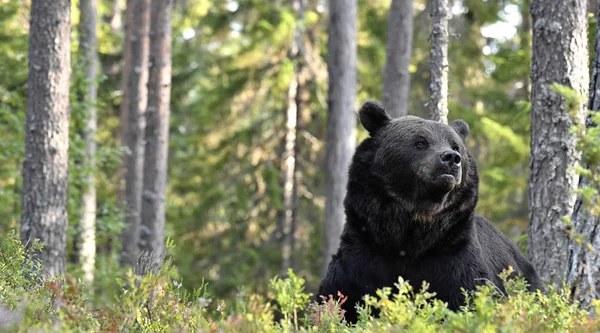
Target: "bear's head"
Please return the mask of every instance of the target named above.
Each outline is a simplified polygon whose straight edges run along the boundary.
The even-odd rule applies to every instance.
[[[478,180],[475,162],[467,152],[466,139],[469,133],[469,126],[462,120],[456,120],[450,125],[413,116],[404,116],[393,120],[379,103],[367,100],[359,111],[360,121],[370,135],[366,148],[370,153],[368,169],[358,171],[369,173],[378,187],[401,203],[401,209],[420,219],[427,220],[459,203],[463,207],[453,207],[453,212],[467,209],[473,209],[477,199]],[[358,147],[357,154],[365,147]]]

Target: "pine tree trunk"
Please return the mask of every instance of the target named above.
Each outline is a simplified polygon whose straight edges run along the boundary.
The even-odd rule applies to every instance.
[[[132,70],[131,57],[131,30],[134,25],[134,6],[135,0],[128,0],[125,9],[126,17],[123,40],[121,79],[122,100],[120,106],[120,116],[119,139],[122,148],[128,146],[126,137],[128,126],[129,92],[129,77]],[[117,194],[119,203],[125,204],[125,179],[127,159],[127,154],[124,153],[116,173],[117,189]]]
[[[409,67],[411,62],[413,31],[413,0],[393,0],[388,15],[387,34],[386,61],[383,78],[383,96],[382,101],[385,108],[392,117],[399,117],[408,114],[410,83],[410,76]]]
[[[600,278],[600,216],[591,214],[586,208],[580,195],[576,201],[574,208],[572,219],[575,234],[583,236],[583,243],[571,240],[569,256],[569,264],[567,275],[567,284],[571,287],[572,297],[580,302],[585,307],[589,307],[593,299],[600,299],[600,286],[598,282]],[[598,25],[596,31],[594,56],[591,70],[588,109],[594,112],[600,111],[600,25]],[[590,181],[587,177],[581,177],[579,187],[591,186]],[[588,120],[586,126],[598,126]],[[588,1],[588,8],[596,1]],[[598,9],[597,3],[594,9]],[[588,164],[586,168],[591,168]],[[590,244],[592,249],[588,247]],[[600,13],[596,16],[599,17]]]
[[[328,65],[329,79],[327,128],[325,190],[326,201],[325,212],[324,239],[324,271],[326,271],[329,261],[339,246],[339,240],[345,221],[344,200],[348,178],[348,169],[356,143],[356,122],[355,105],[357,69],[357,0],[333,0],[329,2],[328,47]]]
[[[447,0],[432,0],[430,18],[431,16],[430,49],[430,57],[429,61],[430,75],[430,100],[428,105],[430,112],[430,119],[447,124],[448,108],[448,22],[449,10]]]
[[[520,35],[521,37],[521,43],[520,41],[521,50],[526,50],[530,53],[531,47],[532,32],[531,25],[531,21],[530,8],[531,0],[523,0],[522,4],[520,5],[522,18]],[[524,100],[530,100],[531,94],[531,82],[528,74],[522,78],[523,86],[520,90],[519,96]]]
[[[573,89],[582,95],[587,96],[588,82],[588,66],[586,0],[565,1],[561,0],[533,0],[531,8],[533,30],[531,79],[532,83],[531,140],[530,174],[529,183],[530,193],[529,238],[528,255],[543,282],[559,287],[565,280],[569,263],[569,237],[562,217],[572,215],[576,196],[572,192],[578,185],[578,176],[570,169],[578,163],[580,157],[575,148],[575,139],[569,132],[572,124],[564,98],[550,89],[551,84],[558,83]],[[577,116],[583,121],[586,112],[585,102],[578,106]]]
[[[64,274],[66,269],[66,247],[67,209],[69,126],[69,87],[71,70],[70,63],[70,0],[32,0],[31,5],[29,49],[29,64],[26,123],[25,133],[25,156],[23,166],[22,210],[21,225],[21,239],[26,246],[38,238],[44,247],[42,251],[33,256],[43,264],[43,273],[46,278]]]
[[[148,104],[146,116],[147,121],[145,134],[146,140],[144,163],[144,172],[142,198],[142,223],[140,248],[142,252],[147,254],[151,261],[153,274],[157,272],[163,258],[165,249],[165,224],[168,157],[168,149],[171,79],[171,55],[172,33],[171,19],[173,0],[152,0],[150,35],[150,66],[148,84]]]
[[[85,100],[88,112],[84,134],[86,157],[85,166],[91,170],[86,177],[85,189],[82,195],[82,214],[80,220],[81,241],[78,252],[85,280],[89,283],[93,283],[96,248],[95,237],[96,211],[96,192],[95,169],[96,140],[97,120],[96,112],[97,88],[97,68],[98,64],[96,28],[97,16],[97,5],[96,0],[80,0],[80,21],[79,25],[80,43],[80,52],[84,55],[85,67],[85,74],[87,85]]]
[[[148,63],[149,41],[149,0],[134,0],[129,3],[133,6],[134,19],[131,29],[127,29],[130,40],[130,48],[131,66],[128,73],[128,96],[126,144],[129,151],[126,160],[125,187],[125,199],[126,203],[125,224],[122,234],[122,248],[121,265],[135,267],[137,260],[139,241],[139,229],[141,218],[141,208],[143,173],[145,113],[147,104]]]

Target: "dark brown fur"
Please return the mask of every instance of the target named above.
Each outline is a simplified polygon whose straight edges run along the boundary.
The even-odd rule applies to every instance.
[[[391,119],[380,105],[374,102],[365,102],[360,111],[360,121],[370,134],[357,148],[350,167],[345,206],[347,219],[338,252],[334,255],[317,295],[337,295],[338,290],[349,298],[344,305],[348,322],[357,321],[355,306],[365,294],[375,295],[377,289],[387,286],[392,287],[400,275],[418,289],[423,281],[430,282],[430,290],[436,293],[438,298],[448,303],[450,309],[457,310],[465,301],[460,288],[471,290],[486,281],[494,283],[500,290],[504,290],[498,274],[510,266],[525,277],[532,290],[541,288],[539,278],[531,265],[523,256],[517,247],[488,220],[474,213],[478,198],[478,175],[476,162],[468,152],[465,143],[470,128],[462,119],[448,125],[412,116]],[[458,164],[447,165],[440,162],[443,153],[454,156]]]

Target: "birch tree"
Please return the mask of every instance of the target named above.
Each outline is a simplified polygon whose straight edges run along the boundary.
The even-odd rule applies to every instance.
[[[98,57],[97,50],[97,0],[80,0],[80,17],[79,30],[80,40],[79,49],[84,58],[86,83],[87,87],[84,99],[87,107],[87,112],[84,132],[85,148],[86,152],[84,165],[91,171],[86,175],[85,188],[82,195],[82,209],[80,221],[81,242],[79,246],[78,252],[85,280],[89,283],[93,282],[96,248],[95,237],[96,215],[96,192],[95,167],[97,118],[96,114]]]
[[[294,237],[298,199],[298,156],[298,121],[302,112],[300,98],[302,85],[300,81],[300,78],[304,61],[304,44],[305,22],[306,0],[291,0],[292,7],[296,13],[296,26],[289,53],[289,57],[293,62],[295,67],[294,76],[290,82],[287,99],[286,122],[286,131],[284,153],[284,196],[283,200],[284,208],[284,213],[282,217],[282,273],[286,273],[287,269],[293,267],[293,257],[292,253],[294,246]]]
[[[429,103],[430,117],[433,120],[448,124],[448,108],[448,23],[449,9],[447,0],[431,0],[431,10],[430,15],[431,19],[429,68],[430,70],[430,99]]]

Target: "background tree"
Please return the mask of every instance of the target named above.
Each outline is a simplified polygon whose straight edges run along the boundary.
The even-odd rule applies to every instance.
[[[296,30],[296,13],[287,1],[228,1],[194,0],[173,3],[173,51],[166,216],[165,235],[176,244],[171,254],[184,288],[189,291],[207,281],[213,298],[235,298],[239,285],[262,294],[273,276],[280,273],[282,260],[280,217],[283,211],[283,145],[286,129],[287,92],[297,70],[288,53]],[[449,118],[464,118],[471,126],[469,148],[479,161],[481,179],[478,212],[492,220],[525,250],[528,211],[529,111],[525,89],[531,61],[530,44],[519,27],[527,11],[525,2],[490,0],[482,7],[478,1],[453,1],[453,14],[448,27],[452,42],[448,47],[449,74],[448,93]],[[299,86],[300,118],[297,122],[297,171],[302,172],[296,190],[294,245],[292,264],[305,279],[309,292],[318,286],[323,266],[324,221],[328,70],[327,33],[328,10],[325,1],[306,0],[303,71]],[[119,120],[122,101],[122,74],[130,74],[123,66],[124,26],[114,31],[106,20],[98,20],[98,48],[102,74],[99,78],[97,111],[98,115],[96,179],[97,184],[96,263],[94,303],[100,305],[115,298],[116,289],[111,274],[119,269],[120,239],[124,211],[120,205],[118,167],[120,161]],[[29,2],[10,0],[0,5],[0,217],[0,239],[20,224],[27,85],[28,20]],[[357,68],[356,99],[361,101],[383,95],[382,76],[386,60],[387,27],[391,0],[357,0]],[[86,90],[77,48],[73,48],[73,73],[71,83],[71,125],[69,146],[68,249],[75,249],[73,242],[81,212],[81,191],[85,181],[83,127],[86,106],[76,98]],[[429,118],[429,63],[430,1],[414,0],[413,55],[411,61],[410,113]],[[98,1],[98,15],[109,15],[114,7],[112,0]],[[84,278],[78,265],[69,265],[68,272],[78,278]],[[360,141],[368,134],[358,125],[356,135]],[[71,40],[79,39],[75,30]]]
[[[570,131],[573,125],[566,100],[559,94],[550,88],[554,82],[573,89],[580,95],[587,96],[588,82],[588,66],[586,0],[576,0],[569,3],[562,1],[548,1],[532,0],[531,10],[533,31],[531,79],[532,83],[531,136],[531,151],[529,184],[530,192],[529,237],[528,254],[542,281],[558,287],[565,281],[569,263],[569,235],[562,217],[572,215],[575,198],[573,191],[577,187],[578,177],[573,168],[578,163],[580,155],[576,150],[574,137]],[[585,101],[575,106],[575,117],[582,121],[586,113]]]
[[[356,68],[357,0],[338,0],[329,2],[328,43],[328,54],[327,61],[329,77],[327,131],[325,187],[326,204],[325,208],[324,241],[324,269],[326,270],[332,254],[336,252],[339,245],[339,239],[345,222],[344,201],[348,176],[347,172],[354,150],[356,139],[355,135],[356,127],[355,101],[356,89]]]
[[[284,164],[283,207],[282,224],[282,272],[285,274],[288,268],[293,268],[293,253],[298,201],[298,193],[299,181],[298,176],[300,173],[298,162],[299,141],[297,137],[298,133],[299,121],[302,115],[302,104],[301,104],[303,83],[302,79],[304,65],[305,49],[304,45],[305,23],[306,0],[292,0],[291,3],[292,8],[295,13],[295,26],[291,45],[288,55],[294,66],[294,75],[291,79],[287,96],[286,119],[286,130],[284,154],[283,158]]]
[[[448,123],[448,38],[449,34],[448,29],[448,25],[449,9],[447,0],[432,0],[430,18],[431,16],[430,49],[429,67],[430,73],[430,85],[429,90],[430,94],[429,107],[431,119],[437,121],[444,123]]]
[[[53,1],[35,0],[31,2],[29,45],[29,67],[27,101],[27,116],[25,126],[25,156],[23,164],[22,214],[21,221],[21,240],[27,246],[37,239],[45,246],[40,253],[36,254],[43,266],[44,276],[49,277],[64,274],[66,270],[67,187],[68,173],[69,121],[70,44],[70,1],[66,0]]]
[[[140,246],[141,251],[150,254],[152,270],[155,274],[158,270],[165,250],[165,222],[168,156],[169,118],[170,112],[172,33],[171,21],[173,0],[152,0],[151,6],[149,74],[148,85],[148,104],[146,113],[145,148],[142,200],[142,228],[140,234],[141,239]]]
[[[127,101],[128,105],[127,112],[127,125],[126,140],[128,152],[126,156],[125,194],[126,205],[125,220],[125,226],[122,233],[122,249],[121,264],[135,267],[138,253],[139,231],[141,216],[141,210],[143,177],[144,143],[145,113],[147,104],[148,66],[149,38],[149,23],[150,4],[149,0],[133,0],[127,4],[132,6],[134,18],[133,25],[126,30],[129,37],[131,61],[127,81]]]
[[[95,172],[97,146],[96,142],[97,122],[96,110],[97,92],[97,69],[98,65],[97,42],[97,0],[80,0],[80,21],[78,28],[80,37],[79,46],[80,52],[83,56],[85,68],[85,77],[87,84],[87,89],[84,99],[87,112],[84,133],[84,137],[86,150],[84,166],[88,169],[81,200],[82,204],[79,230],[81,241],[79,245],[79,257],[86,281],[93,282],[96,248],[95,239],[96,217],[96,187]]]
[[[600,298],[600,290],[597,283],[600,279],[600,256],[598,250],[600,246],[600,218],[595,211],[597,204],[597,190],[595,196],[589,198],[590,189],[597,189],[598,185],[597,177],[598,167],[598,162],[593,155],[584,152],[582,159],[582,165],[589,174],[580,176],[578,188],[580,192],[574,206],[572,218],[573,229],[571,242],[569,248],[569,264],[567,274],[567,283],[571,288],[573,298],[579,301],[585,306],[591,305],[592,300]],[[597,130],[597,125],[592,118],[598,115],[600,108],[600,50],[600,34],[598,30],[600,26],[596,24],[595,43],[591,68],[589,95],[587,107],[591,112],[586,120],[585,127],[590,137],[580,138],[580,146],[592,148],[597,140],[596,132],[590,130]],[[595,1],[588,1],[588,10],[593,4],[597,12],[599,7]],[[596,13],[596,22],[600,15]]]
[[[409,67],[411,63],[411,59],[413,39],[413,0],[392,0],[388,15],[386,53],[386,61],[383,74],[383,92],[382,103],[388,113],[393,117],[399,117],[408,114],[410,83],[410,74]]]
[[[125,6],[125,25],[123,29],[122,54],[121,79],[120,85],[121,89],[121,96],[119,125],[118,138],[122,147],[128,147],[127,135],[128,127],[129,97],[129,78],[132,70],[131,47],[132,30],[135,23],[134,19],[135,17],[133,10],[135,1],[128,0]],[[122,156],[122,160],[117,172],[118,191],[119,201],[125,202],[126,172],[127,168],[126,160],[128,156],[125,151]],[[119,1],[115,0],[113,9],[117,12],[120,10],[118,6]]]

